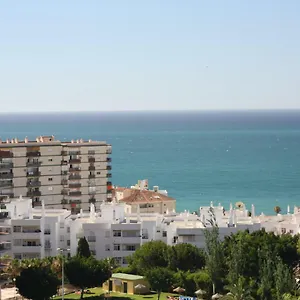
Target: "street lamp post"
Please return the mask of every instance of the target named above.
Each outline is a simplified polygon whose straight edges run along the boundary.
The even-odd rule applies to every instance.
[[[64,252],[66,251],[70,251],[70,249],[66,249],[58,248],[57,249],[62,255],[62,300],[64,300]]]

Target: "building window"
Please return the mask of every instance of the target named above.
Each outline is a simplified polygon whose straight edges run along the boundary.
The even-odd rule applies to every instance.
[[[70,246],[70,240],[67,240],[67,246]]]
[[[167,237],[167,231],[163,231],[162,235],[163,237]]]
[[[53,181],[53,179],[54,178],[50,177],[49,176],[48,181]]]
[[[124,264],[128,264],[128,262],[126,257],[123,257],[123,259],[122,263]]]
[[[105,251],[110,251],[110,245],[108,244],[106,245],[105,246]]]
[[[294,233],[294,230],[289,230],[289,233],[292,234]]]
[[[22,244],[22,240],[20,239],[15,239],[14,242],[14,246],[21,246]]]
[[[63,229],[64,229],[64,225],[66,225],[62,222],[60,222],[60,228]]]
[[[94,250],[90,250],[91,255],[96,256],[96,251]]]
[[[281,231],[282,234],[286,234],[286,228],[282,228]]]
[[[116,264],[120,265],[122,262],[122,257],[115,257],[114,259],[116,263]]]
[[[21,226],[14,226],[13,228],[13,232],[21,232]]]
[[[14,254],[14,258],[17,259],[22,259],[22,254],[16,254],[18,253]]]
[[[70,233],[70,227],[67,227],[67,233]]]
[[[64,242],[64,235],[60,235],[60,242]]]
[[[136,249],[136,245],[125,245],[124,250],[125,251],[135,251]]]
[[[96,236],[88,236],[87,240],[89,241],[87,242],[96,242]]]
[[[120,244],[114,244],[114,251],[120,251]]]
[[[121,237],[121,230],[113,230],[113,236],[116,237]]]
[[[51,162],[54,160],[52,158],[48,158],[48,161]]]
[[[101,173],[102,172],[97,172],[97,175],[100,175]]]

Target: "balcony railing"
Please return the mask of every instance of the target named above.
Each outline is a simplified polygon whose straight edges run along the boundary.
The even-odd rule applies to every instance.
[[[90,198],[89,201],[89,203],[91,203],[95,204],[96,200],[95,198]]]
[[[27,172],[27,177],[39,177],[41,174],[41,172],[37,171],[35,172]]]
[[[106,154],[111,154],[112,152],[112,148],[110,146],[108,149],[107,147]]]
[[[0,169],[9,169],[13,168],[13,163],[11,162],[7,162],[9,163],[0,163]]]
[[[88,170],[90,171],[94,171],[95,170],[95,166],[89,166]]]
[[[69,203],[72,204],[81,204],[82,201],[80,200],[70,200]]]
[[[111,178],[112,176],[112,174],[111,173],[107,173],[106,176],[107,178]]]
[[[64,160],[62,160],[61,163],[61,165],[67,165],[68,163],[68,161]]]
[[[80,188],[81,187],[81,183],[70,183],[69,186],[69,188]]]
[[[68,204],[68,200],[66,199],[62,199],[61,202],[61,204]]]
[[[61,175],[68,175],[68,171],[64,170],[66,171],[61,171]]]
[[[69,178],[69,180],[76,180],[81,179],[81,175],[70,175]]]
[[[26,167],[39,167],[41,164],[41,162],[37,161],[27,161],[26,165],[28,166]]]
[[[27,183],[27,187],[37,187],[41,186],[41,182],[39,181],[28,181]]]
[[[1,194],[0,195],[0,199],[4,199],[9,197],[10,198],[14,198],[14,193],[13,192],[9,192],[7,193],[3,194],[5,193]]]
[[[27,197],[36,196],[41,196],[41,192],[39,191],[28,191],[27,193]]]
[[[26,244],[26,243],[21,246],[25,247],[41,247],[41,244]]]
[[[76,172],[80,172],[81,170],[81,168],[69,168],[69,172],[71,173]]]
[[[41,156],[41,153],[38,151],[30,151],[26,153],[26,156],[29,157],[37,157]]]
[[[63,156],[67,156],[67,151],[61,151],[61,155]]]
[[[9,151],[0,151],[0,157],[3,158],[12,158],[13,157],[13,153]]]
[[[72,164],[77,164],[81,163],[81,159],[77,158],[73,158],[69,160],[69,163]]]
[[[90,163],[94,163],[95,162],[95,158],[93,157],[89,157],[88,160]]]
[[[112,168],[109,164],[106,168],[106,170],[111,170]]]
[[[69,155],[79,155],[82,153],[79,151],[69,151]]]
[[[89,177],[89,179],[91,179],[95,178],[95,175],[94,174],[90,174]]]
[[[109,156],[107,159],[107,162],[111,162],[112,160]]]
[[[51,234],[51,230],[49,229],[45,229],[44,232],[45,235],[50,235]]]
[[[13,187],[13,181],[11,180],[7,181],[0,181],[0,187]]]
[[[81,194],[81,191],[70,191],[69,194],[69,196],[81,196],[82,192]]]
[[[35,201],[33,201],[32,205],[33,203],[33,207],[40,206],[42,205],[41,201],[37,200]]]
[[[107,181],[107,186],[112,186],[112,182],[111,181]]]
[[[0,173],[0,179],[9,179],[13,178],[13,173]]]

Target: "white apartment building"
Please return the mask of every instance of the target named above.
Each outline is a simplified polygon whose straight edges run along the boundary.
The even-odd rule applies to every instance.
[[[127,257],[132,254],[144,243],[154,240],[160,240],[170,245],[175,245],[179,243],[190,243],[201,248],[205,247],[204,227],[210,228],[211,212],[213,210],[219,229],[221,239],[230,234],[238,231],[247,229],[251,232],[264,228],[277,234],[287,233],[294,234],[300,233],[300,209],[295,207],[294,212],[283,215],[266,216],[262,215],[256,217],[254,205],[251,209],[252,214],[249,218],[247,208],[233,210],[232,206],[227,213],[221,205],[201,207],[198,215],[187,212],[179,213],[169,211],[165,214],[132,212],[130,206],[124,203],[104,202],[100,205],[100,209],[96,213],[94,204],[91,204],[90,213],[85,213],[81,210],[80,214],[74,215],[70,211],[62,209],[45,209],[44,205],[40,208],[31,208],[31,199],[18,199],[9,201],[1,208],[0,217],[0,255],[8,254],[16,258],[23,258],[53,256],[58,254],[58,248],[67,249],[66,254],[75,255],[79,238],[85,236],[90,246],[91,252],[99,259],[114,257],[119,264],[125,266],[127,262]]]
[[[111,200],[112,194],[112,185],[110,180],[111,174],[111,159],[108,154],[111,154],[111,146],[105,142],[93,141],[73,140],[69,142],[63,142],[56,140],[54,136],[41,136],[32,141],[27,138],[23,140],[14,139],[3,141],[0,140],[0,201],[7,198],[19,197],[20,195],[32,198],[34,206],[40,206],[43,199],[47,208],[65,208],[69,209],[74,213],[78,213],[81,209],[88,210],[91,203],[102,203],[103,200]]]

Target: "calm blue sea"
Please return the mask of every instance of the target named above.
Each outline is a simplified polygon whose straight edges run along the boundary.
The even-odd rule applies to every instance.
[[[79,138],[109,141],[113,147],[113,184],[129,187],[139,179],[149,178],[149,185],[158,185],[163,189],[167,189],[170,195],[176,198],[178,210],[188,209],[193,211],[204,205],[208,205],[210,201],[219,202],[228,207],[230,202],[244,201],[247,205],[255,204],[258,212],[273,213],[273,206],[280,205],[285,212],[287,204],[300,206],[300,111],[258,111],[238,112],[147,112],[42,114],[0,114],[0,133],[1,139],[16,137],[20,139],[25,137],[34,138],[38,135],[54,135],[61,140],[67,140]]]

